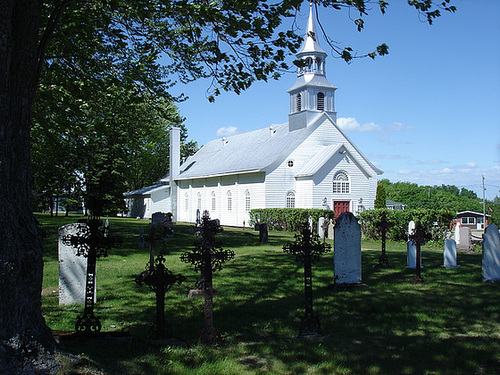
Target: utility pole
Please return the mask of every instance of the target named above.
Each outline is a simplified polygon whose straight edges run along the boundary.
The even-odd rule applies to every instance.
[[[482,178],[482,182],[483,198],[483,231],[485,230],[486,226],[486,218],[485,201],[485,188],[484,181],[485,179],[483,174]]]

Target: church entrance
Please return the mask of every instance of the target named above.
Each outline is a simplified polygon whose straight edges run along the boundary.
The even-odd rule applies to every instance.
[[[333,201],[333,207],[335,215],[335,219],[336,218],[343,212],[349,212],[350,202],[351,201]]]

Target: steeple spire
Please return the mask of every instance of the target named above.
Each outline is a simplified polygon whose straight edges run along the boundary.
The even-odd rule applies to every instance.
[[[318,35],[316,32],[316,27],[313,14],[313,4],[314,3],[310,2],[310,7],[307,28],[304,38],[303,43],[300,49],[297,53],[298,59],[302,55],[310,53],[315,53],[324,55],[326,57],[326,53],[321,47],[318,41]]]
[[[287,91],[290,95],[290,104],[289,125],[290,131],[306,127],[321,113],[327,112],[335,122],[336,116],[334,101],[334,94],[336,87],[329,83],[325,75],[325,62],[327,54],[320,46],[316,29],[312,2],[310,2],[309,16],[306,31],[302,45],[296,55],[297,59],[303,62],[299,68],[296,83]]]

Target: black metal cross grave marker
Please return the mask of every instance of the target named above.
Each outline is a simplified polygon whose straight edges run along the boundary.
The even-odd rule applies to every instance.
[[[382,245],[381,254],[379,258],[379,262],[377,266],[384,268],[389,268],[390,266],[386,252],[386,241],[387,233],[390,228],[393,224],[388,221],[386,212],[382,212],[381,216],[380,221],[376,222],[375,225],[380,232]]]
[[[175,275],[164,265],[165,257],[168,253],[166,246],[166,239],[169,234],[173,233],[170,223],[163,222],[157,223],[154,222],[150,224],[149,233],[146,237],[150,247],[150,261],[146,264],[146,269],[134,280],[140,285],[144,284],[148,285],[151,290],[155,292],[156,298],[156,317],[154,329],[154,338],[159,339],[171,338],[172,334],[171,328],[166,326],[165,321],[165,293],[175,284],[181,284],[186,278],[180,274]],[[158,254],[155,259],[155,246],[158,241],[162,246]]]
[[[213,320],[213,285],[212,278],[213,272],[222,269],[222,264],[234,257],[234,252],[228,249],[224,250],[215,242],[215,235],[221,231],[221,228],[218,220],[211,220],[208,211],[204,211],[201,221],[199,229],[201,237],[201,243],[196,245],[194,250],[181,254],[181,261],[194,265],[195,272],[200,271],[203,281],[205,327],[200,333],[199,340],[200,344],[215,345],[221,340],[220,332],[215,328]]]
[[[94,334],[100,332],[102,327],[100,320],[94,313],[95,285],[97,257],[106,257],[108,250],[120,243],[119,239],[108,236],[109,229],[104,226],[101,219],[97,216],[91,216],[86,222],[87,226],[81,226],[76,235],[71,234],[64,237],[62,240],[66,245],[76,248],[77,255],[87,257],[86,289],[85,290],[85,306],[83,315],[78,316],[75,328],[78,333],[87,334]]]
[[[305,222],[300,233],[295,235],[295,242],[286,244],[283,247],[284,252],[290,254],[295,255],[296,261],[304,263],[305,304],[305,314],[300,323],[299,337],[321,336],[321,330],[318,317],[314,316],[313,309],[312,280],[312,261],[319,259],[320,255],[330,251],[331,247],[329,243],[321,243],[317,236],[313,236],[309,224]]]

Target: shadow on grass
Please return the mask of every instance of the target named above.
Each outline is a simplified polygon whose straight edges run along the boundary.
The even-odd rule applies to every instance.
[[[406,269],[406,253],[404,244],[389,244],[387,253],[393,268],[385,269],[373,267],[378,261],[380,244],[373,243],[362,253],[364,287],[333,291],[327,287],[333,282],[333,252],[327,253],[313,265],[313,289],[315,313],[319,316],[324,334],[323,338],[308,340],[296,339],[300,318],[304,312],[303,266],[281,250],[284,243],[293,240],[292,234],[270,233],[270,245],[258,245],[258,232],[228,228],[219,237],[223,247],[236,251],[236,258],[214,275],[214,285],[219,293],[215,298],[214,322],[225,337],[225,342],[217,349],[195,345],[198,333],[203,326],[203,299],[186,299],[186,291],[193,285],[198,276],[178,260],[180,253],[193,247],[194,239],[187,226],[182,224],[169,244],[171,254],[166,262],[189,278],[184,284],[169,291],[166,297],[166,315],[174,329],[174,335],[188,344],[188,349],[153,344],[147,340],[149,327],[155,316],[154,293],[145,286],[138,286],[133,280],[148,261],[147,249],[122,248],[102,264],[102,273],[113,277],[113,282],[104,280],[96,309],[106,329],[126,330],[132,333],[134,340],[126,345],[80,341],[66,341],[63,346],[74,353],[82,353],[107,372],[125,374],[178,374],[234,373],[403,374],[495,374],[500,373],[500,296],[498,284],[482,284],[481,279],[481,254],[458,254],[460,268],[449,270],[442,268],[442,250],[423,248],[424,284],[413,284],[414,270]],[[61,308],[44,302],[45,315],[49,318],[59,316]],[[67,308],[66,313],[75,315],[75,309]]]

